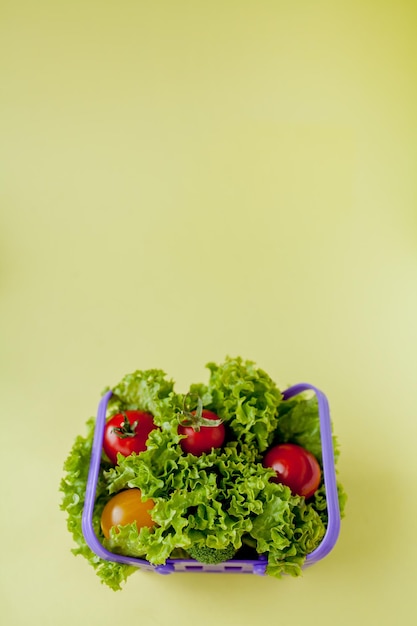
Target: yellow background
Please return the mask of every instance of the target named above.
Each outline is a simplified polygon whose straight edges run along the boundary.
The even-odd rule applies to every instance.
[[[192,625],[235,624],[407,625],[416,623],[416,468],[417,280],[416,137],[417,4],[412,1],[253,1],[4,1],[1,5],[1,190],[0,247],[1,345],[1,621],[8,626],[90,624]],[[96,408],[101,390],[136,368],[162,367],[184,389],[192,381],[207,380],[204,363],[229,355],[253,359],[283,386],[300,381],[313,382],[329,395],[335,431],[341,444],[340,477],[350,497],[340,539],[333,552],[299,579],[274,580],[250,576],[134,574],[120,593],[102,586],[87,562],[73,556],[58,492],[63,462],[74,440]]]

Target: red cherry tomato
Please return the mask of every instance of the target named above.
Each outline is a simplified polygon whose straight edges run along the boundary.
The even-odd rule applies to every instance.
[[[321,470],[318,462],[314,455],[302,447],[295,444],[286,443],[275,446],[268,451],[263,460],[264,467],[269,467],[275,470],[277,476],[270,479],[275,482],[284,484],[290,488],[292,493],[308,498],[312,496],[319,486],[321,479]]]
[[[152,519],[149,512],[154,506],[153,500],[142,501],[140,489],[133,488],[118,493],[107,502],[103,510],[101,518],[101,526],[103,533],[106,538],[110,538],[110,528],[121,525],[121,526],[136,522],[138,530],[144,526],[152,527],[156,524]]]
[[[212,426],[200,426],[198,431],[191,426],[185,426],[179,425],[178,430],[179,434],[187,436],[179,442],[184,453],[191,453],[198,457],[204,453],[209,453],[214,448],[218,448],[222,446],[225,439],[225,428],[223,423]],[[211,420],[219,420],[218,416],[214,413],[206,409],[202,409],[202,417]]]
[[[134,452],[137,454],[142,451],[146,450],[146,442],[151,431],[156,428],[151,414],[140,411],[129,410],[114,416],[106,423],[103,441],[103,448],[106,455],[113,464],[117,465],[117,453],[119,452],[126,457]]]

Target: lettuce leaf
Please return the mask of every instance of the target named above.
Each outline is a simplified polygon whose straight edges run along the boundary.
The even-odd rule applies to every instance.
[[[166,374],[162,370],[154,369],[142,371],[138,370],[125,376],[122,381],[112,388],[112,396],[108,404],[109,416],[127,410],[140,410],[149,412],[153,415],[155,424],[160,426],[167,420],[171,420],[174,413],[178,410],[180,398],[174,391],[174,382],[166,379]],[[110,389],[106,388],[103,394]]]
[[[206,366],[210,371],[210,377],[208,385],[193,385],[190,391],[201,394],[205,405],[220,416],[229,427],[237,441],[256,447],[258,452],[264,452],[271,442],[277,425],[277,409],[283,396],[274,382],[265,371],[256,367],[252,361],[243,361],[240,357],[236,358],[228,357],[221,366],[211,362]]]
[[[255,519],[251,535],[257,540],[257,553],[268,553],[267,573],[279,578],[283,573],[295,576],[301,575],[301,568],[307,554],[313,551],[319,544],[325,533],[325,527],[319,515],[310,504],[306,503],[303,497],[292,496],[288,487],[274,483],[268,483],[263,495],[266,500],[263,512]]]

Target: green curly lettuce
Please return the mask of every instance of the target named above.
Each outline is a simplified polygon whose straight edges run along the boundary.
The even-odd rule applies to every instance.
[[[256,540],[257,553],[268,553],[267,573],[276,577],[286,574],[297,576],[301,574],[301,569],[307,555],[319,545],[325,533],[325,526],[320,516],[311,505],[306,503],[303,497],[292,496],[288,487],[274,483],[268,483],[264,493],[265,503],[262,513],[254,521],[252,535]]]
[[[202,398],[205,405],[219,415],[228,426],[236,440],[256,448],[259,453],[265,451],[271,442],[277,425],[277,410],[282,400],[282,395],[275,383],[266,372],[256,367],[253,361],[245,361],[239,358],[227,358],[221,366],[211,362],[206,366],[210,371],[210,377],[208,385],[191,385],[191,392],[199,394]]]
[[[112,395],[108,404],[108,411],[110,415],[129,410],[139,410],[148,412],[152,414],[156,425],[161,426],[167,421],[171,421],[173,415],[178,409],[179,396],[174,391],[174,382],[166,379],[166,374],[162,370],[154,369],[142,371],[138,370],[125,376],[120,383],[111,389]],[[109,391],[108,387],[105,391]]]

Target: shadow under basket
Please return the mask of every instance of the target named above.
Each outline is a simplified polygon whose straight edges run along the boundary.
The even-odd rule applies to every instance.
[[[236,558],[220,564],[204,564],[192,559],[167,559],[165,564],[156,566],[143,559],[112,553],[105,548],[97,537],[93,528],[92,521],[98,479],[99,475],[102,452],[102,445],[106,418],[107,404],[113,392],[109,391],[101,399],[98,409],[91,456],[82,521],[83,534],[87,544],[96,555],[105,560],[120,563],[161,574],[181,573],[229,573],[265,575],[267,566],[267,555],[259,555],[253,559],[241,558]],[[340,526],[340,512],[337,488],[331,422],[328,402],[325,394],[311,384],[301,383],[290,387],[282,392],[283,400],[287,400],[304,391],[312,391],[316,394],[318,402],[322,456],[323,476],[326,496],[328,519],[326,532],[319,546],[307,556],[303,568],[308,567],[322,559],[333,549],[339,536]]]

